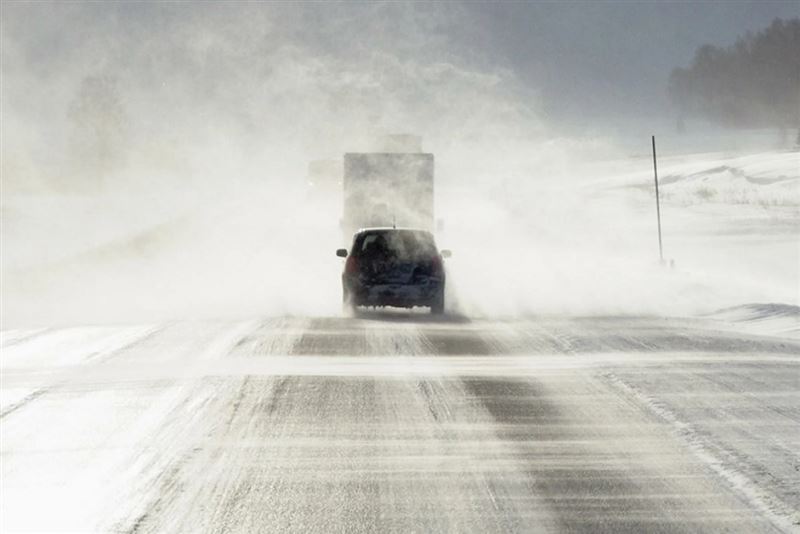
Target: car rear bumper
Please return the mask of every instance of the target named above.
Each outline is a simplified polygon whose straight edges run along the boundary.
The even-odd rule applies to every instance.
[[[345,280],[345,288],[353,305],[370,306],[386,306],[401,307],[430,306],[439,300],[444,287],[444,280],[431,278],[424,284],[381,284],[369,285],[357,283],[348,284]]]

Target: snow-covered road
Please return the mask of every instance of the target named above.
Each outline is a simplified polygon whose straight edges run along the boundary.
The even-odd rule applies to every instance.
[[[545,317],[505,322],[474,321],[453,317],[437,321],[418,314],[366,313],[354,318],[284,318],[231,322],[185,322],[155,325],[7,331],[2,336],[2,531],[49,530],[142,532],[255,531],[372,531],[747,532],[794,531],[800,526],[800,341],[745,333],[712,320],[632,317],[578,318]]]

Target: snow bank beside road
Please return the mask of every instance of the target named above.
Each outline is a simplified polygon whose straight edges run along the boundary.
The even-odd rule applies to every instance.
[[[730,204],[756,204],[764,206],[800,206],[800,153],[788,152],[768,155],[753,155],[705,162],[701,165],[688,163],[688,168],[667,168],[662,175],[663,190],[665,200],[687,205],[708,202],[720,202]]]
[[[772,303],[764,303],[762,304],[749,304],[722,309],[708,316],[708,317],[734,325],[736,329],[761,334],[795,338],[800,338],[800,307],[792,305]]]
[[[52,386],[46,373],[39,372],[42,368],[53,369],[75,366],[94,359],[101,359],[124,349],[157,331],[159,327],[151,325],[111,327],[78,327],[62,329],[15,330],[3,332],[0,339],[2,344],[2,358],[3,386],[0,392],[0,416],[5,416],[48,390]]]
[[[713,153],[673,156],[658,156],[658,165],[662,199],[666,202],[685,206],[708,203],[747,204],[766,206],[800,206],[800,151],[772,151],[755,154],[737,154]],[[639,170],[631,172],[617,167],[618,174],[601,178],[596,184],[607,187],[634,187],[650,193],[653,186],[652,162],[644,157],[637,160]]]
[[[451,230],[443,244],[455,252],[450,264],[459,301],[467,314],[496,316],[532,313],[693,315],[750,302],[781,302],[800,306],[800,198],[795,194],[800,183],[800,153],[772,152],[745,155],[705,154],[658,158],[665,199],[661,207],[664,259],[675,261],[675,269],[660,267],[652,160],[646,157],[608,161],[594,166],[585,162],[581,172],[566,172],[563,176],[534,174],[508,179],[508,185],[486,193],[479,204],[472,190],[457,191],[459,197],[447,200],[445,217]],[[714,182],[718,188],[712,199],[694,193]],[[491,213],[491,217],[476,217],[473,213]],[[471,204],[481,209],[463,210]]]

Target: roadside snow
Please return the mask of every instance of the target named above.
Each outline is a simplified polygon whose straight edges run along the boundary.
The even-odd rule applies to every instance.
[[[17,330],[3,333],[0,366],[2,373],[2,387],[0,387],[0,416],[4,416],[31,401],[52,386],[52,379],[49,373],[59,368],[78,365],[86,361],[104,357],[121,350],[157,331],[158,327],[149,325],[144,326],[110,327],[81,327],[51,330],[42,329],[27,331]]]
[[[800,339],[800,307],[786,304],[766,303],[762,304],[749,304],[721,309],[707,317],[726,323],[733,329],[759,334],[793,338]]]

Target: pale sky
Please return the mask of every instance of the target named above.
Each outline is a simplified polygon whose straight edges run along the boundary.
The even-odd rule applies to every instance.
[[[764,30],[775,18],[800,17],[800,2],[495,2],[439,3],[93,2],[22,2],[2,1],[2,94],[5,131],[47,154],[65,134],[58,129],[86,76],[113,76],[134,128],[146,139],[159,129],[165,138],[180,138],[210,124],[257,144],[286,139],[287,130],[308,145],[330,141],[373,125],[445,138],[459,130],[466,138],[486,129],[500,136],[566,124],[617,127],[625,122],[669,116],[665,85],[672,68],[689,65],[696,48],[706,43],[726,47],[746,32]]]

